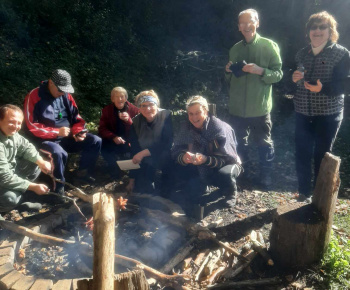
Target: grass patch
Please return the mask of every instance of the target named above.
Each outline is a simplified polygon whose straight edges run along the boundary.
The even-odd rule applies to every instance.
[[[321,270],[326,277],[326,281],[330,289],[350,289],[350,240],[343,236],[333,234],[331,241],[329,245],[326,253],[323,258],[321,266]]]

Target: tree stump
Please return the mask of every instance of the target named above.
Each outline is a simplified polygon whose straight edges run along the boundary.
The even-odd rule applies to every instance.
[[[270,248],[271,254],[276,262],[280,265],[285,267],[302,266],[307,266],[320,260],[330,240],[331,228],[333,221],[333,216],[340,182],[339,175],[340,158],[328,153],[326,153],[322,161],[317,181],[312,203],[307,205],[300,203],[290,204],[277,208],[270,234]]]
[[[143,290],[149,290],[150,288],[143,270],[135,270],[133,271],[132,271],[116,275],[115,274],[114,281],[114,286],[109,290],[128,290],[132,289]],[[83,279],[85,280],[80,280],[77,282],[78,290],[95,290],[95,288],[93,288],[93,279]]]

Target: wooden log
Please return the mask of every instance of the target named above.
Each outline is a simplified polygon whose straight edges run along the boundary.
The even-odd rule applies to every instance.
[[[104,193],[98,193],[93,195],[93,207],[94,227],[93,232],[94,248],[93,271],[93,289],[98,290],[110,290],[114,288],[114,265],[115,243],[115,219],[114,202],[112,197],[108,196]]]
[[[211,251],[204,259],[201,263],[199,268],[196,272],[194,278],[195,281],[199,281],[200,278],[203,272],[205,267],[212,256],[213,255]]]
[[[257,253],[255,251],[251,251],[247,253],[245,261],[241,260],[237,262],[237,263],[233,265],[233,268],[230,268],[225,271],[222,276],[227,279],[231,279],[238,275],[239,274],[247,267],[248,267],[255,257],[256,257]]]
[[[274,218],[272,228],[270,232],[270,249],[271,255],[275,262],[281,266],[285,267],[304,266],[311,264],[319,260],[323,251],[323,244],[319,243],[322,238],[322,230],[325,226],[325,222],[319,211],[312,204],[306,205],[299,203],[290,204],[277,208],[276,214]]]
[[[221,266],[219,267],[213,271],[213,273],[209,276],[207,280],[207,284],[210,285],[215,281],[219,278],[218,277],[228,268],[225,266]]]
[[[160,272],[164,273],[168,273],[178,264],[185,259],[185,258],[190,252],[194,247],[193,242],[194,242],[196,238],[194,237],[193,237],[188,241],[186,242],[184,246],[179,249],[173,258],[168,261],[160,270]]]
[[[333,223],[333,219],[339,187],[340,186],[339,169],[341,161],[340,158],[329,153],[326,153],[324,158],[323,158],[318,176],[312,202],[318,209],[321,213],[325,220],[326,224],[325,230],[324,251],[329,243],[331,235],[331,228]]]
[[[215,267],[217,267],[217,263],[220,259],[225,250],[223,249],[217,249],[215,252],[214,250],[210,260],[208,262],[204,270],[204,273],[208,276],[210,276],[212,273]]]
[[[78,245],[75,241],[66,240],[48,235],[42,234],[34,231],[30,229],[16,224],[12,222],[6,221],[0,221],[0,226],[5,229],[9,230],[13,232],[27,236],[33,240],[43,243],[51,245],[63,246],[67,247],[76,246]],[[89,247],[88,246],[88,244],[84,243],[82,243],[79,245]]]
[[[135,270],[130,272],[119,274],[115,276],[114,289],[117,290],[126,290],[131,289],[146,290],[150,289],[149,285],[146,278],[145,273],[141,270]]]
[[[252,241],[252,245],[253,249],[261,255],[265,261],[266,261],[267,265],[272,266],[274,265],[274,263],[272,259],[268,253],[266,248],[257,241],[253,240]]]
[[[109,290],[127,290],[132,289],[145,290],[149,290],[150,288],[144,273],[142,270],[136,270],[128,272],[119,274],[118,274],[113,277],[114,281],[114,285],[112,286],[114,287]],[[85,279],[77,281],[77,289],[80,290],[95,290],[95,288],[93,288],[93,279]]]
[[[271,285],[278,284],[282,282],[282,279],[278,277],[273,277],[275,278],[269,278],[254,280],[248,280],[244,281],[234,282],[225,283],[218,285],[209,286],[208,289],[221,289],[219,290],[228,289],[240,289],[248,287],[253,287]]]
[[[339,184],[339,171],[340,159],[328,153],[327,153],[322,161],[317,181],[314,199],[312,204],[304,205],[300,203],[279,207],[276,212],[270,234],[270,250],[275,262],[285,267],[302,266],[306,266],[318,262],[321,258],[329,242],[331,228]]]

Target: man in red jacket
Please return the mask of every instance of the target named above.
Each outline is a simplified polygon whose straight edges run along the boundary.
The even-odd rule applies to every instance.
[[[129,138],[129,132],[133,117],[139,113],[139,109],[128,101],[128,92],[122,87],[115,87],[111,92],[111,99],[112,103],[103,108],[99,124],[98,133],[102,140],[102,146],[101,153],[108,164],[110,174],[115,177],[119,177],[119,169],[116,163],[117,158],[125,159],[130,151]]]
[[[66,70],[57,69],[52,74],[48,81],[43,81],[40,86],[34,89],[26,96],[24,106],[24,111],[26,126],[29,132],[29,137],[38,147],[51,153],[53,158],[54,166],[53,174],[58,179],[65,180],[64,176],[64,172],[68,157],[68,153],[81,152],[80,166],[76,177],[90,183],[94,181],[93,175],[96,161],[99,155],[101,147],[101,139],[93,134],[87,133],[85,126],[85,122],[80,115],[76,104],[71,94],[75,92],[72,86],[70,74]],[[63,195],[64,189],[62,183],[57,183],[55,191]]]

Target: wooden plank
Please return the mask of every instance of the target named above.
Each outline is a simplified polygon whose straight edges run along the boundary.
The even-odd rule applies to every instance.
[[[72,279],[63,279],[65,280],[60,280],[55,284],[53,285],[52,290],[71,290],[72,284]]]
[[[40,279],[36,280],[30,289],[31,290],[49,290],[51,289],[53,285],[53,281],[52,280],[44,279]]]
[[[13,285],[12,284],[11,290],[27,290],[31,288],[31,287],[34,283],[36,279],[34,277],[30,276],[25,276],[19,280]]]
[[[1,266],[0,267],[0,278],[4,277],[6,275],[13,270],[14,270],[13,265],[14,264],[8,263],[5,264]]]
[[[14,270],[12,271],[2,278],[0,282],[0,289],[10,289],[10,287],[16,283],[19,279],[23,279],[25,276],[17,271],[17,270],[12,269]]]

